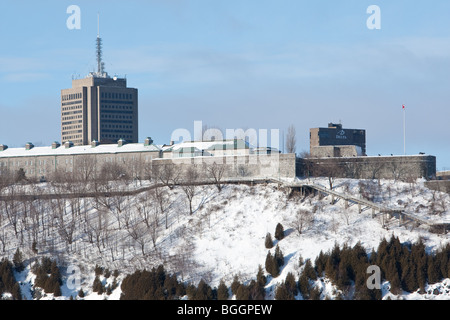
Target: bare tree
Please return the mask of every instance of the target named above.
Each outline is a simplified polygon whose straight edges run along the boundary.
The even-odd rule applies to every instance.
[[[210,164],[204,164],[205,169],[207,176],[207,177],[214,181],[219,192],[222,190],[222,186],[221,181],[223,177],[225,169],[225,165],[223,164],[218,164],[214,162]]]
[[[128,218],[127,214],[125,214],[124,210],[128,208],[128,200],[130,196],[122,189],[119,186],[115,188],[115,194],[110,196],[106,196],[105,198],[110,200],[108,201],[109,205],[109,211],[115,216],[119,226],[120,229],[121,227],[121,221],[125,222],[125,224],[127,224]]]
[[[105,249],[106,245],[106,240],[109,232],[108,227],[108,213],[104,210],[98,210],[95,216],[90,219],[89,220],[87,228],[89,240],[91,243],[95,243],[100,254],[102,252],[102,248]]]
[[[162,184],[171,188],[178,182],[180,175],[179,169],[176,167],[174,163],[170,162],[171,163],[153,163],[152,166],[152,175],[156,180],[161,182]]]
[[[18,235],[18,230],[17,226],[19,217],[20,215],[20,211],[18,202],[16,199],[16,189],[15,185],[11,185],[7,188],[8,190],[8,196],[3,200],[4,206],[4,210],[8,219],[9,223],[13,226],[15,236],[17,237]]]
[[[140,217],[147,227],[148,228],[150,228],[151,218],[152,214],[154,214],[155,209],[146,193],[143,194],[139,196],[138,195],[138,199],[139,200],[134,203],[134,207],[136,211]]]
[[[96,160],[95,156],[91,155],[80,155],[75,158],[74,174],[75,180],[82,182],[86,184],[88,183],[96,177]]]
[[[66,199],[57,199],[55,208],[54,217],[58,233],[62,239],[66,242],[67,247],[69,248],[73,241],[73,237],[76,227],[76,219],[74,214],[66,214]]]
[[[159,209],[159,213],[165,217],[165,227],[167,230],[168,226],[168,216],[171,206],[172,208],[173,202],[170,198],[168,193],[166,187],[157,187],[153,189],[151,189],[148,193],[148,194],[152,200],[153,199],[157,204]]]
[[[12,171],[7,168],[3,166],[0,166],[0,195],[2,190],[2,189],[6,188],[6,187],[14,182],[14,175]]]
[[[367,167],[366,167],[370,175],[370,179],[377,179],[379,184],[380,184],[380,180],[382,175],[382,172],[386,165],[385,162],[381,161],[375,161],[367,163]]]
[[[343,165],[343,169],[345,177],[350,178],[357,179],[361,177],[361,166],[359,162],[353,160],[353,159],[349,159],[351,160],[345,162]]]
[[[146,172],[146,167],[150,167],[148,165],[146,166],[142,160],[137,156],[133,156],[127,161],[128,173],[129,175],[133,180],[134,181],[140,185],[142,185],[142,180],[146,176],[147,170]]]
[[[148,232],[148,229],[142,221],[142,220],[135,216],[134,216],[130,221],[127,228],[126,229],[129,235],[140,247],[142,255],[145,256],[145,246],[147,242],[146,236]],[[156,247],[156,243],[154,242],[155,247]]]
[[[197,187],[197,182],[199,174],[196,166],[194,165],[193,165],[188,167],[185,173],[185,178],[182,186],[182,190],[183,190],[187,198],[189,205],[189,212],[192,216],[193,212],[193,208],[192,205],[194,196],[195,198]]]
[[[290,226],[294,229],[299,233],[299,235],[303,233],[304,230],[311,226],[314,220],[314,217],[312,213],[308,210],[302,209],[298,209],[300,210],[297,210],[293,218],[290,223]]]
[[[342,177],[343,173],[343,169],[337,161],[332,161],[328,162],[316,163],[313,168],[315,177],[316,176],[326,177],[328,178],[330,190],[334,189],[333,188],[333,184],[336,178]]]
[[[290,125],[288,128],[286,136],[286,152],[289,153],[296,153],[296,131],[294,125]]]

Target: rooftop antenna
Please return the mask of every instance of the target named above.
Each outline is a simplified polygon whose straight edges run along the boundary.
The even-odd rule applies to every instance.
[[[104,71],[104,64],[102,61],[102,39],[100,38],[99,27],[99,12],[98,14],[98,30],[96,42],[96,46],[97,64],[97,75],[103,75]]]
[[[99,12],[98,15],[98,28],[97,37],[99,37]]]

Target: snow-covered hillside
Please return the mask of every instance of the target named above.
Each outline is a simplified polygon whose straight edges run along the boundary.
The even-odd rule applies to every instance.
[[[30,264],[41,256],[46,255],[58,260],[59,264],[66,267],[76,267],[86,299],[120,299],[120,279],[136,270],[153,267],[163,263],[168,273],[176,273],[180,280],[197,284],[202,278],[214,288],[222,278],[229,287],[235,275],[244,283],[256,277],[259,265],[264,266],[267,250],[264,244],[266,233],[274,234],[276,225],[280,223],[284,226],[285,238],[274,242],[283,251],[285,263],[278,278],[267,277],[266,298],[273,300],[276,286],[291,272],[298,277],[300,270],[299,258],[315,260],[320,251],[327,252],[336,244],[354,246],[358,241],[369,251],[376,249],[381,240],[395,235],[402,242],[416,242],[421,237],[430,253],[450,242],[449,236],[430,232],[429,228],[411,223],[400,225],[398,220],[392,217],[383,228],[379,215],[373,218],[370,209],[359,214],[357,204],[345,209],[343,200],[331,205],[331,198],[319,196],[289,196],[289,189],[281,188],[276,184],[261,185],[225,185],[220,192],[214,185],[196,187],[193,202],[194,213],[190,215],[186,194],[181,187],[165,188],[164,202],[161,208],[156,201],[157,197],[149,192],[117,199],[101,199],[110,202],[98,205],[95,199],[66,200],[61,203],[42,203],[40,225],[34,229],[23,220],[17,227],[26,229],[16,235],[9,219],[4,216],[0,224],[5,244],[5,252],[1,254],[11,260],[16,248],[20,248],[28,265],[24,271],[15,275],[21,285],[22,293],[26,299],[32,299],[32,285],[35,276],[30,270]],[[421,180],[411,183],[382,180],[365,182],[376,202],[403,208],[408,212],[442,221],[450,219],[450,198],[448,194],[432,191],[426,188]],[[410,293],[395,296],[388,292],[389,283],[383,283],[383,297],[409,299],[450,299],[450,278],[426,288],[426,294]],[[119,271],[118,286],[111,295],[92,293],[95,265]],[[336,191],[360,196],[360,180],[338,179],[333,183]],[[334,298],[336,289],[327,279],[319,279],[316,284],[322,288],[322,297]],[[63,283],[61,300],[77,294],[77,289],[70,289]],[[299,232],[298,216],[300,211],[310,213]],[[318,178],[311,182],[327,187],[327,179]],[[63,231],[70,227],[73,231],[70,244]],[[31,250],[31,243],[33,238],[37,239],[38,254]],[[64,281],[74,277],[63,270]],[[58,205],[62,208],[60,217],[54,213]],[[104,282],[110,283],[114,279],[101,277]],[[51,294],[40,297],[45,300],[53,298]]]

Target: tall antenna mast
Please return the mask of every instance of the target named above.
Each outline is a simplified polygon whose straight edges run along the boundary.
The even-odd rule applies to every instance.
[[[99,37],[99,12],[98,15],[98,28],[97,37]]]
[[[102,39],[100,38],[99,29],[99,12],[98,14],[98,30],[96,42],[96,46],[97,64],[97,75],[101,76],[104,72],[104,65],[102,61]]]

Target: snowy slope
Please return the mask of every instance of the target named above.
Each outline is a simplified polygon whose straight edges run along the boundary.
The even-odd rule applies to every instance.
[[[378,246],[381,239],[395,235],[403,242],[416,242],[421,236],[428,250],[432,251],[449,242],[449,236],[430,233],[426,227],[416,227],[411,224],[401,226],[394,217],[383,228],[379,217],[372,218],[370,209],[359,214],[356,204],[345,209],[342,200],[332,205],[329,197],[288,198],[289,190],[280,188],[275,184],[249,186],[245,185],[226,185],[220,193],[214,185],[198,187],[193,201],[195,212],[190,216],[185,194],[179,186],[169,191],[168,229],[165,228],[165,216],[158,215],[156,246],[154,246],[148,229],[140,240],[144,245],[144,256],[138,242],[132,239],[123,219],[121,223],[113,212],[102,212],[103,224],[109,227],[104,247],[90,242],[82,225],[83,218],[93,225],[98,219],[98,211],[88,199],[82,202],[84,218],[80,216],[70,249],[56,234],[46,234],[48,242],[40,248],[40,253],[36,256],[24,245],[23,252],[28,262],[42,255],[56,257],[63,266],[79,266],[81,274],[81,285],[86,295],[84,299],[120,299],[120,285],[111,295],[92,293],[95,265],[120,271],[119,282],[126,275],[137,269],[149,268],[163,263],[167,271],[177,273],[179,279],[196,284],[203,278],[214,288],[222,278],[229,287],[236,274],[245,283],[255,278],[259,265],[264,266],[267,250],[264,245],[265,235],[270,232],[274,241],[273,253],[277,244],[285,256],[285,263],[278,278],[268,278],[266,298],[273,299],[276,285],[285,279],[287,273],[299,274],[299,258],[314,260],[321,250],[327,252],[337,243],[353,246],[359,241],[369,252]],[[450,215],[450,198],[448,194],[434,192],[425,188],[420,180],[413,183],[406,183],[384,180],[371,182],[376,189],[374,201],[389,205],[401,206],[415,214],[439,220],[446,220]],[[426,294],[405,293],[399,297],[391,295],[387,290],[389,283],[384,283],[383,298],[422,299],[450,299],[450,278],[426,288]],[[129,225],[135,222],[141,226],[136,207],[143,203],[142,194],[122,199],[121,207],[126,209],[120,214],[130,216]],[[294,229],[293,221],[299,208],[313,212],[313,222],[300,233]],[[34,278],[28,265],[25,271],[16,275],[21,284],[22,291],[25,298],[32,299],[31,291]],[[359,195],[359,180],[340,179],[335,182],[336,191]],[[8,221],[3,220],[2,230],[7,230],[9,245],[4,255],[10,258],[20,242],[11,231]],[[325,279],[316,283],[323,288],[323,295],[333,299],[335,287]],[[279,223],[284,226],[286,237],[280,241],[274,239],[275,226]],[[77,290],[68,288],[65,283],[62,287],[63,296],[57,299],[67,299],[70,295],[76,296]],[[430,217],[430,206],[434,199],[438,199],[432,207],[442,206],[441,215]],[[314,183],[327,186],[327,179],[314,179]],[[70,207],[67,203],[66,214],[71,215]],[[53,299],[52,295],[46,295],[41,299]],[[100,278],[105,283],[110,283],[111,279]],[[71,275],[65,273],[65,280]]]

